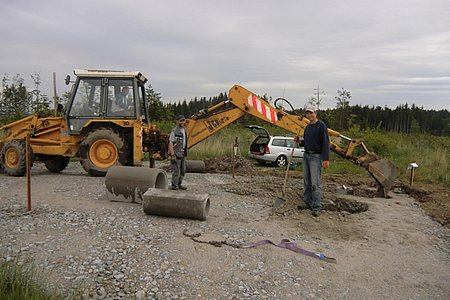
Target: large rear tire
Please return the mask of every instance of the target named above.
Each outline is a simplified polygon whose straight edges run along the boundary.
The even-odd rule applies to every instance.
[[[13,140],[5,143],[2,149],[1,154],[1,161],[5,171],[7,175],[12,176],[24,176],[26,173],[26,144],[25,140]],[[30,155],[31,163],[33,162],[33,155]]]
[[[54,173],[58,173],[62,171],[68,166],[70,159],[69,157],[61,156],[57,155],[47,156],[44,161],[44,163],[46,167],[49,171]]]
[[[80,146],[80,162],[86,172],[87,172],[92,176],[105,176],[109,168],[115,165],[121,165],[119,158],[123,156],[126,151],[126,146],[120,135],[111,129],[102,128],[91,132],[87,136]]]

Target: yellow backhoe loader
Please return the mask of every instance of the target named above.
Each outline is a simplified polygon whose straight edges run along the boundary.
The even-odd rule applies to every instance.
[[[145,89],[146,77],[139,72],[99,70],[85,70],[75,69],[76,79],[72,87],[71,97],[63,117],[52,117],[40,118],[35,114],[0,128],[0,161],[9,176],[23,176],[26,171],[26,154],[25,139],[29,134],[32,153],[32,161],[42,161],[50,172],[60,172],[67,167],[70,157],[78,156],[84,169],[92,176],[104,176],[113,165],[136,166],[143,166],[144,152],[149,152],[150,166],[154,166],[154,160],[167,158],[168,151],[168,133],[163,133],[150,123]],[[284,109],[271,104],[239,85],[235,85],[230,90],[227,100],[200,112],[187,119],[186,125],[189,133],[188,149],[247,114],[251,115],[287,130],[293,134],[302,136],[305,128],[309,121],[305,118],[287,113]],[[330,147],[333,152],[367,169],[379,184],[379,193],[386,196],[396,177],[396,169],[392,163],[369,151],[362,140],[349,138],[329,128],[330,136],[339,137],[346,142],[344,146],[331,142]],[[69,75],[65,83],[71,82]]]

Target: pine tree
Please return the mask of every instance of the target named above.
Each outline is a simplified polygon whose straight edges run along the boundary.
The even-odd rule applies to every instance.
[[[350,120],[351,110],[349,107],[349,101],[351,97],[351,93],[343,88],[342,89],[337,91],[338,95],[335,98],[337,102],[337,106],[336,104],[339,123],[338,123],[340,131],[341,130],[345,130],[349,128],[351,124],[350,125]]]
[[[35,73],[30,75],[33,81],[35,88],[35,89],[30,92],[31,106],[32,112],[39,115],[40,116],[47,116],[52,114],[51,110],[50,109],[50,101],[47,95],[43,94],[40,89],[40,86],[42,82],[39,73],[35,72]]]
[[[8,74],[5,74],[2,80],[2,90],[0,100],[0,117],[2,117],[2,124],[17,120],[29,114],[30,108],[30,98],[26,88],[24,84],[24,79],[18,74],[12,78],[12,80],[9,79]]]

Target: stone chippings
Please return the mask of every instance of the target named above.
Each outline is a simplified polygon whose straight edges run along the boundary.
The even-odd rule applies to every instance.
[[[227,229],[192,220],[175,219],[147,216],[143,214],[141,206],[130,204],[126,206],[96,210],[80,210],[45,205],[35,208],[31,214],[23,213],[23,207],[16,204],[11,199],[10,204],[0,209],[0,226],[3,230],[0,247],[3,261],[32,257],[36,266],[44,276],[49,288],[54,288],[66,295],[77,291],[86,299],[189,299],[196,298],[209,299],[220,298],[251,299],[280,299],[288,294],[279,290],[283,285],[290,284],[294,287],[302,287],[301,279],[292,277],[287,271],[276,275],[269,273],[264,262],[265,258],[255,252],[252,261],[238,249],[228,246],[220,248],[224,253],[223,263],[233,262],[228,268],[230,273],[234,272],[240,276],[227,276],[218,281],[204,273],[187,267],[178,247],[174,247],[176,238],[182,238],[191,243],[188,237],[180,236],[185,228],[195,228],[201,232],[214,232],[239,245],[264,233],[252,228]],[[228,206],[232,210],[239,210],[242,203],[236,207]],[[216,247],[207,244],[208,249]],[[320,290],[314,289],[314,294]]]
[[[81,293],[83,299],[348,299],[348,291],[339,286],[339,264],[330,264],[281,249],[272,249],[268,245],[257,249],[239,249],[232,246],[267,238],[280,240],[285,229],[280,229],[278,215],[271,215],[271,205],[279,194],[283,178],[263,177],[256,190],[251,187],[256,178],[240,177],[238,184],[230,176],[195,174],[188,174],[186,182],[190,192],[210,194],[211,208],[207,221],[168,218],[146,215],[140,205],[129,203],[112,203],[106,200],[103,189],[104,179],[87,177],[79,164],[70,164],[64,175],[53,175],[37,167],[33,167],[39,175],[32,179],[34,185],[43,184],[48,191],[49,199],[37,199],[31,214],[24,213],[23,196],[16,187],[24,182],[24,178],[2,177],[0,181],[0,262],[13,260],[24,261],[31,258],[48,287],[56,288],[63,296],[75,292]],[[341,247],[347,248],[346,224],[353,216],[335,212],[324,214],[320,219],[321,223],[339,225],[333,234],[339,234],[341,229],[344,244],[337,241],[330,247],[330,239],[321,236],[334,229],[332,225],[320,233],[307,233],[305,228],[316,223],[307,213],[292,209],[283,212],[295,225],[285,237],[302,244],[308,249],[334,254]],[[423,232],[440,238],[437,243],[439,254],[448,258],[448,230],[427,223],[420,227]],[[226,240],[227,244],[221,247],[195,242],[183,232],[191,234],[202,233],[202,237],[215,236],[219,240]],[[433,290],[427,285],[422,289],[413,290],[435,299],[445,299],[445,288]],[[287,190],[292,197],[285,200],[296,208],[299,190],[291,191],[289,185]],[[379,298],[393,298],[390,288],[376,292]],[[376,243],[376,237],[363,233],[357,240]],[[372,270],[361,274],[369,278]],[[362,218],[375,218],[369,213]],[[56,194],[58,201],[53,201]],[[386,239],[383,232],[382,241]]]

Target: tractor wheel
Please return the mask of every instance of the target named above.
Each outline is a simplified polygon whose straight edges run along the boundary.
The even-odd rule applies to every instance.
[[[49,171],[54,173],[58,173],[62,171],[68,166],[70,159],[69,157],[61,156],[57,155],[53,155],[51,156],[47,156],[44,161],[44,163],[46,167]]]
[[[278,167],[283,168],[281,167],[285,167],[288,162],[287,161],[287,157],[285,155],[281,155],[276,159],[275,163]]]
[[[120,135],[111,129],[103,128],[90,132],[80,146],[80,161],[85,171],[89,173],[92,176],[105,176],[109,168],[115,165],[120,164],[119,157],[121,157],[126,150],[126,146]]]
[[[13,140],[5,143],[2,150],[1,155],[1,160],[5,171],[7,175],[12,176],[22,176],[26,174],[26,142],[23,140]],[[30,155],[31,163],[33,162],[33,155]]]

